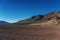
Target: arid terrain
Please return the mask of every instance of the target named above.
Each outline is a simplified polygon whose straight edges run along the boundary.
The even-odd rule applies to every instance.
[[[23,26],[21,25],[14,25],[11,24],[7,25],[0,25],[0,40],[60,40],[60,27],[56,25],[51,26],[53,25],[49,26],[45,25],[46,26],[34,25],[36,26],[32,25],[26,25],[28,26],[24,25]]]
[[[51,13],[44,15],[39,15],[33,16],[30,18],[16,22],[17,23],[12,23],[12,24],[2,21],[0,27],[0,40],[60,40],[60,12],[51,12]]]

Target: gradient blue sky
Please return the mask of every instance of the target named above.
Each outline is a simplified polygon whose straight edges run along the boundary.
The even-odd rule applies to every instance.
[[[3,20],[9,22],[14,22],[28,18],[34,15],[43,14],[45,14],[49,12],[56,11],[60,11],[60,0],[0,0],[0,21]]]

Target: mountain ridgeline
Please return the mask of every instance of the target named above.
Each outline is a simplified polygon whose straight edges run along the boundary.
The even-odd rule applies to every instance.
[[[30,18],[23,20],[17,22],[17,24],[21,23],[19,24],[25,24],[38,23],[50,21],[56,23],[54,22],[56,22],[60,23],[60,12],[50,12],[50,13],[43,15],[37,15],[33,16]],[[53,21],[51,21],[51,20],[52,20]]]
[[[27,24],[40,23],[48,22],[49,23],[54,23],[59,24],[60,22],[60,11],[56,12],[51,12],[44,15],[37,15],[33,16],[30,18],[25,19],[17,22],[13,24],[25,24],[23,25]],[[2,21],[0,21],[0,24],[8,24],[8,22]]]

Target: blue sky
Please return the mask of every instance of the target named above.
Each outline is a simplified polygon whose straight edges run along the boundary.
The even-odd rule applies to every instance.
[[[34,15],[36,15],[43,14],[41,15],[48,13],[49,12],[56,11],[60,11],[60,0],[0,0],[0,21],[3,20],[9,22],[14,22],[28,18]]]

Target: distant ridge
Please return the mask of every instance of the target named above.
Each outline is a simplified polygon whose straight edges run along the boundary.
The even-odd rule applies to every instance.
[[[1,25],[6,24],[8,24],[8,22],[4,21],[0,21],[0,23]]]

